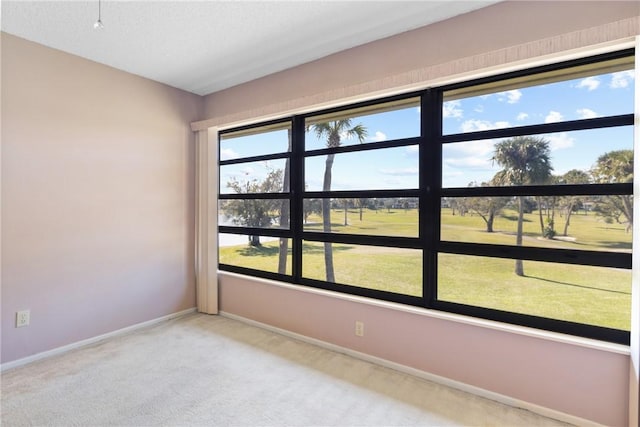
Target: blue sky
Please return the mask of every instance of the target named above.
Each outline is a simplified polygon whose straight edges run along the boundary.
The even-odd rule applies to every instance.
[[[490,94],[447,101],[443,108],[443,133],[449,134],[631,113],[633,113],[634,73],[630,70],[531,87],[519,88]],[[418,188],[418,147],[412,146],[368,152],[346,153],[335,156],[332,190]],[[633,149],[633,127],[626,127],[539,135],[550,141],[553,174],[560,175],[572,169],[589,170],[600,155],[612,150]],[[500,140],[479,140],[445,145],[443,152],[443,187],[466,187],[471,182],[489,181],[501,167],[491,162],[494,146]],[[367,128],[368,134],[365,144],[419,135],[419,108],[417,104],[408,108],[353,118],[353,124],[360,123]],[[281,130],[251,136],[229,139],[221,142],[221,159],[227,159],[285,151],[287,147],[287,131]],[[263,163],[226,166],[221,171],[221,188],[231,177],[263,179],[268,169]],[[321,190],[326,155],[307,158],[305,165],[305,180],[308,190]],[[323,148],[327,142],[308,133],[305,144],[307,149]],[[267,167],[280,168],[284,166],[284,161],[272,161]],[[357,140],[344,137],[342,145],[359,144]]]

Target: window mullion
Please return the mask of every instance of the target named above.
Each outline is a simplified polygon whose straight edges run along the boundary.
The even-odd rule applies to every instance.
[[[292,279],[294,283],[300,283],[302,275],[302,243],[303,221],[303,199],[305,187],[304,164],[305,124],[304,116],[295,116],[292,121],[291,142],[291,185],[290,189],[291,205],[290,225],[292,234]]]
[[[442,100],[441,93],[433,88],[423,92],[421,99],[421,143],[419,153],[420,189],[420,218],[419,234],[423,247],[423,293],[425,306],[430,308],[437,297],[437,255],[436,250],[439,237],[439,205],[441,158],[442,149],[440,143],[442,128],[441,122]]]

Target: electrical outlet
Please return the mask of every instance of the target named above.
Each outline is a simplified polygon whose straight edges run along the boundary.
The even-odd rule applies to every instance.
[[[16,327],[21,327],[28,326],[30,322],[30,310],[24,310],[16,312]]]
[[[364,322],[360,321],[356,321],[355,324],[355,335],[361,337],[365,336],[364,335]]]

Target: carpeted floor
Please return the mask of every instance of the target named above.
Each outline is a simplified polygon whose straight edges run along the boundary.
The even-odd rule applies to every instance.
[[[533,426],[557,426],[565,424],[341,354],[223,317],[195,314],[4,372],[2,376],[1,426],[197,426]]]

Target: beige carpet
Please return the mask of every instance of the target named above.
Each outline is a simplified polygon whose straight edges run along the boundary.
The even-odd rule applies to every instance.
[[[98,426],[109,425],[132,426],[344,426],[548,426],[565,425],[556,421],[449,388],[223,317],[194,314],[140,331],[11,370],[2,374],[2,426]]]

